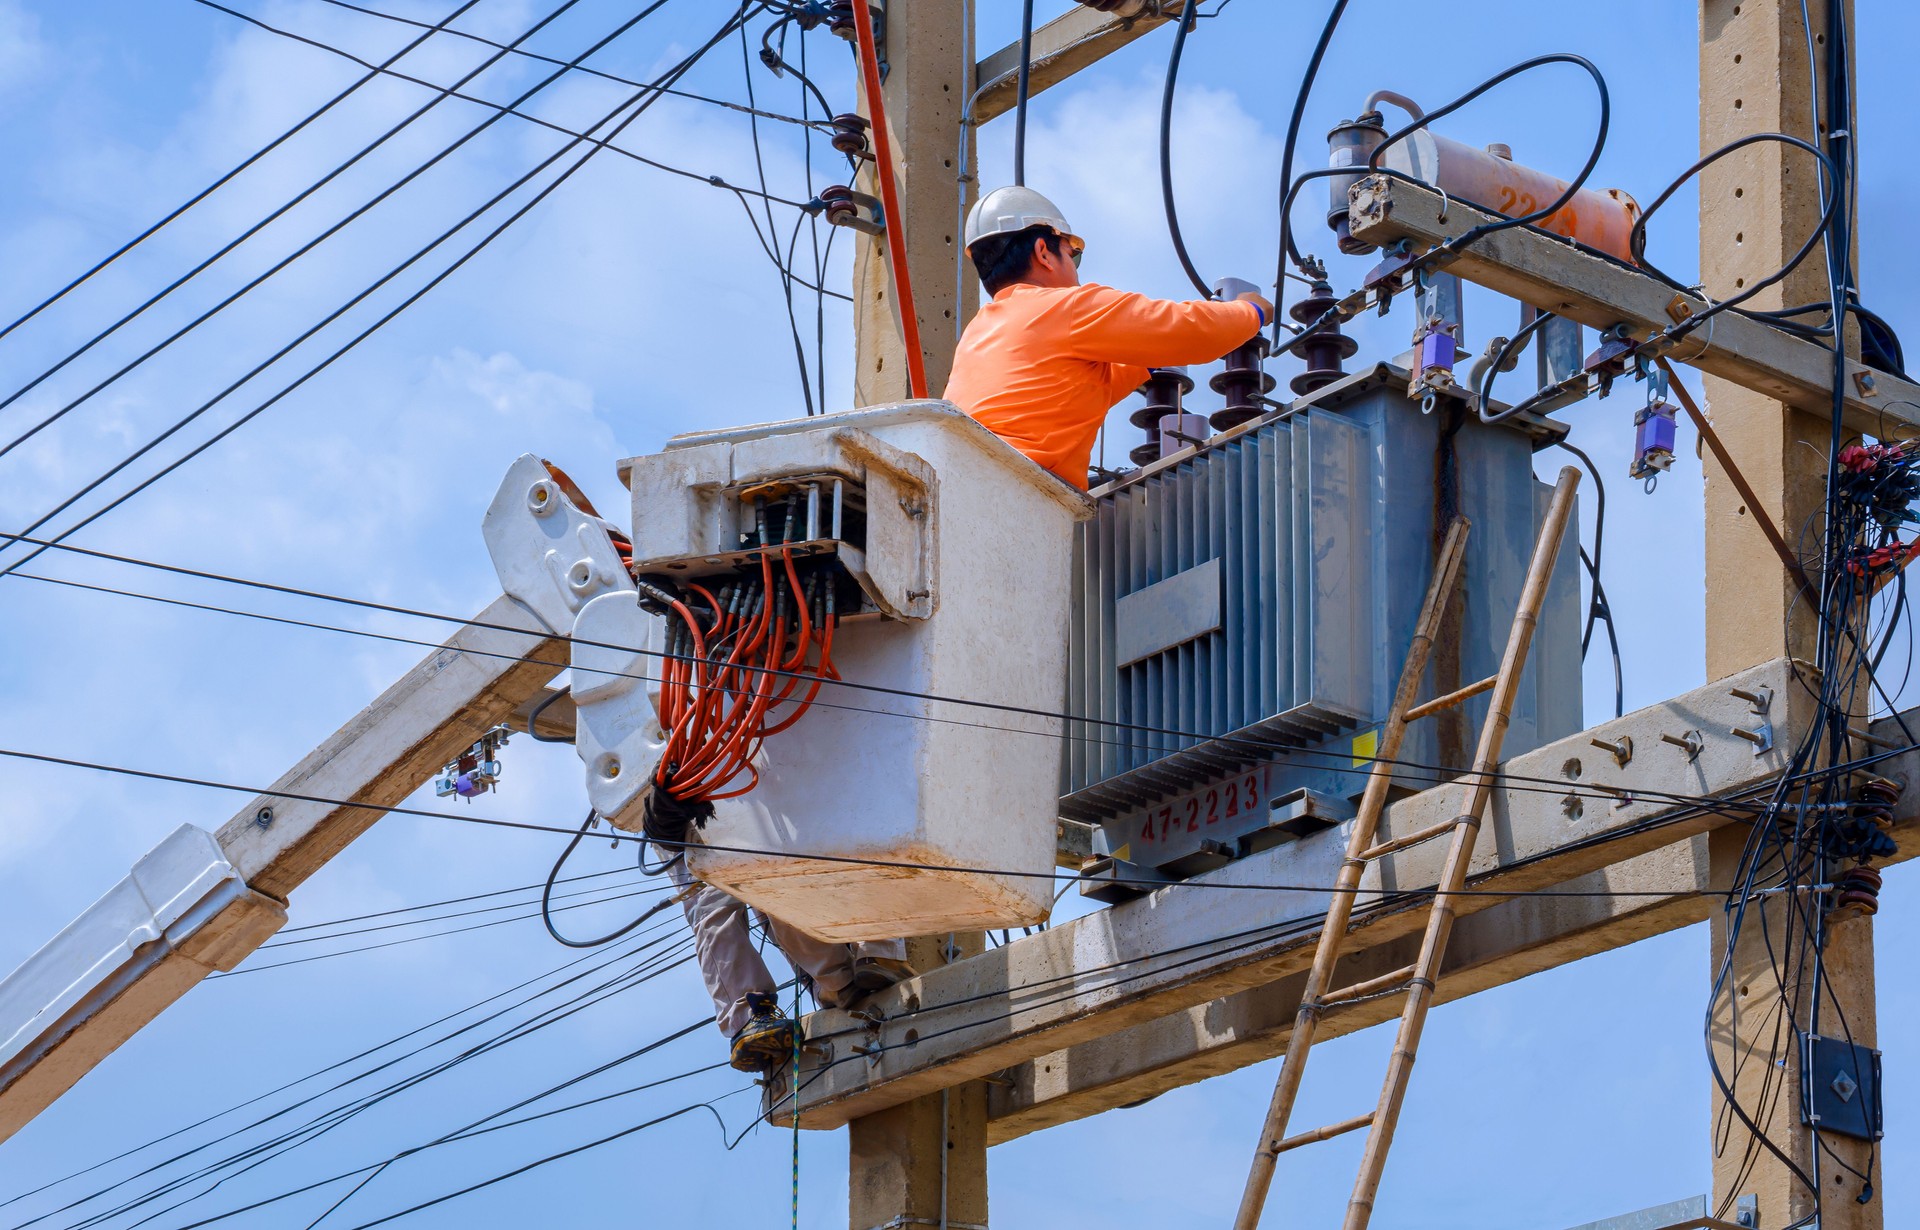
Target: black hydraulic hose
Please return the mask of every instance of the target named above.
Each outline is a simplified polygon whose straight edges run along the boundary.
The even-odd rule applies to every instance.
[[[1808,142],[1784,133],[1770,132],[1752,134],[1722,146],[1699,159],[1662,191],[1634,223],[1629,236],[1630,249],[1634,262],[1644,271],[1675,290],[1691,293],[1693,288],[1682,284],[1649,261],[1645,254],[1647,222],[1683,185],[1712,163],[1738,150],[1760,142],[1776,142],[1789,145],[1809,153],[1817,160],[1827,187],[1825,208],[1819,222],[1792,258],[1775,272],[1755,282],[1733,297],[1716,301],[1685,323],[1691,328],[1723,311],[1735,309],[1761,291],[1785,278],[1806,259],[1827,233],[1834,220],[1838,199],[1835,168],[1827,155]]]
[[[1177,257],[1185,273],[1203,298],[1212,299],[1214,293],[1197,270],[1187,250],[1178,222],[1171,168],[1171,117],[1179,67],[1186,39],[1198,19],[1198,3],[1189,0],[1176,20],[1176,29],[1167,67],[1161,110],[1159,138],[1160,169],[1164,208],[1170,236]]]
[[[1013,183],[1017,186],[1025,186],[1025,154],[1032,53],[1033,11],[1033,0],[1023,0],[1016,93],[1013,158]]]
[[[561,934],[552,922],[550,904],[552,891],[564,865],[598,818],[596,811],[590,810],[579,829],[570,840],[553,866],[544,884],[541,900],[541,919],[546,930],[555,941],[569,948],[583,949],[601,946],[627,935],[675,902],[678,895],[671,896],[652,905],[631,921],[613,931],[601,936],[584,940],[573,939]]]
[[[1286,268],[1289,261],[1303,273],[1307,272],[1293,236],[1288,207],[1296,144],[1310,93],[1323,59],[1349,0],[1336,0],[1302,76],[1284,140],[1279,195],[1282,205],[1280,217],[1280,251],[1276,266],[1275,295],[1276,310],[1272,330],[1272,340],[1277,346],[1281,327],[1279,306],[1283,297]]]

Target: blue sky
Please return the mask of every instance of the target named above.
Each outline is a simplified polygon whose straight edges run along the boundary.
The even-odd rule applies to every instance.
[[[411,311],[219,445],[75,537],[87,546],[440,611],[476,611],[498,590],[478,534],[479,516],[511,458],[535,450],[565,466],[606,509],[622,506],[612,462],[685,430],[798,414],[799,396],[778,282],[732,193],[603,154]],[[1381,1224],[1540,1230],[1689,1195],[1708,1188],[1708,1081],[1699,1033],[1710,960],[1703,926],[1538,976],[1435,1012],[1387,1178]],[[0,318],[11,320],[352,80],[352,66],[186,0],[0,1],[0,158],[12,173],[0,204]],[[0,585],[0,745],[247,784],[269,782],[419,658],[418,649],[63,588],[15,576]],[[204,984],[0,1150],[0,1198],[159,1135],[560,965],[568,956],[527,921]],[[213,322],[0,460],[0,527],[23,526],[161,426],[192,409],[558,146],[552,133],[508,118]],[[1612,83],[1615,135],[1595,179],[1648,200],[1696,155],[1693,6],[1622,0],[1600,21],[1550,6],[1491,3],[1447,14],[1402,0],[1361,0],[1333,47],[1304,130],[1301,166],[1320,162],[1319,135],[1381,86],[1435,105],[1511,62],[1553,50],[1590,55]],[[1272,1077],[1268,1064],[993,1150],[996,1224],[1216,1226],[1231,1213]],[[1182,223],[1203,273],[1270,278],[1280,135],[1323,6],[1237,0],[1191,38],[1176,117]],[[409,1218],[416,1225],[777,1225],[787,1217],[789,1139],[761,1129],[730,1153],[704,1111]],[[49,767],[0,762],[0,969],[12,968],[180,822],[216,828],[245,798]],[[697,1019],[706,1001],[683,968],[451,1072],[154,1223],[169,1226],[419,1144]],[[1154,140],[1166,30],[1035,101],[1027,165],[1089,240],[1088,277],[1170,296],[1186,293],[1160,214]],[[1690,446],[1651,496],[1626,481],[1632,398],[1578,405],[1565,415],[1610,479],[1609,572],[1632,708],[1703,680],[1700,485]],[[0,345],[0,387],[17,388],[420,104],[418,87],[377,85]],[[383,822],[296,894],[294,925],[537,881],[556,852],[547,837],[398,817]],[[479,122],[478,107],[438,109],[170,301],[0,414],[8,436],[71,400]],[[1869,303],[1918,338],[1920,321],[1896,292],[1917,271],[1899,211],[1913,184],[1897,125],[1918,17],[1884,2],[1859,6],[1864,290]],[[737,1134],[754,1112],[732,1074],[718,1072],[396,1165],[324,1225],[349,1226],[705,1098]],[[1557,69],[1516,82],[1446,126],[1460,140],[1509,142],[1519,160],[1570,171],[1589,142],[1595,109],[1584,77]],[[745,185],[757,174],[744,115],[669,99],[623,138],[648,157]],[[1889,1225],[1913,1219],[1910,1075],[1916,992],[1891,977],[1879,989],[1887,1068]],[[27,571],[438,640],[430,625],[50,558]],[[571,752],[515,742],[505,783],[472,814],[571,823],[582,791]],[[1317,1051],[1300,1121],[1338,1120],[1371,1095],[1386,1042],[1376,1029]],[[610,72],[651,76],[709,32],[719,6],[676,0],[591,61]],[[1270,1224],[1321,1224],[1344,1197],[1353,1150],[1335,1144],[1282,1168]],[[234,7],[373,57],[400,45],[392,27],[312,0],[235,0]],[[802,1141],[802,1224],[845,1224],[845,1134],[808,1134]],[[716,1062],[720,1039],[702,1030],[581,1089],[590,1095]],[[632,14],[631,6],[583,0],[527,45],[568,58]],[[587,124],[614,104],[613,85],[559,83],[528,107],[558,124]],[[762,124],[766,175],[779,196],[807,196],[797,128]],[[1877,930],[1883,955],[1920,940],[1907,870],[1892,873]],[[173,457],[278,389],[299,367],[245,386],[157,456]],[[852,344],[844,304],[825,311],[827,404],[846,405]],[[1695,268],[1690,196],[1662,214],[1652,249],[1670,271]],[[545,12],[529,0],[481,0],[464,28],[511,39]],[[739,46],[727,43],[684,84],[726,98],[744,98]],[[810,41],[822,89],[844,110],[853,97],[845,48],[820,33]],[[407,63],[416,75],[443,81],[477,63],[471,47],[436,45]],[[1405,308],[1359,327],[1363,360],[1405,348]],[[1470,306],[1469,342],[1506,329],[1514,307],[1479,295]],[[1009,123],[981,134],[984,182],[1009,174]],[[473,88],[504,100],[538,80],[529,67],[501,65]],[[1018,5],[981,2],[981,47],[1013,37]],[[1588,667],[1588,716],[1607,715],[1608,667],[1597,650]],[[305,1218],[254,1216],[235,1225],[306,1224],[337,1191],[290,1203]],[[762,105],[792,111],[797,92],[755,68]],[[1329,251],[1311,205],[1299,211],[1304,246]],[[436,19],[454,6],[384,0],[387,10]],[[588,847],[580,870],[615,867],[611,851]],[[833,251],[828,286],[848,279],[845,244]],[[843,171],[815,145],[816,184]],[[578,913],[582,932],[632,907]],[[1351,286],[1365,265],[1340,261],[1334,281]]]

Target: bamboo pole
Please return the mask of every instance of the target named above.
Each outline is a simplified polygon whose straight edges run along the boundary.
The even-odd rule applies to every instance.
[[[1439,888],[1435,896],[1381,1094],[1344,1224],[1344,1230],[1364,1230],[1370,1219],[1439,970],[1455,916],[1455,896],[1465,885],[1478,830],[1493,792],[1495,774],[1513,706],[1565,529],[1572,515],[1579,476],[1577,469],[1563,468],[1533,554],[1496,683]]]
[[[1252,1163],[1235,1225],[1237,1230],[1255,1230],[1280,1152],[1290,1144],[1282,1138],[1298,1091],[1320,1011],[1319,998],[1328,987],[1343,944],[1364,864],[1360,856],[1371,844],[1391,786],[1392,772],[1407,726],[1406,711],[1413,705],[1448,601],[1459,581],[1470,524],[1465,518],[1455,518],[1444,539],[1369,775],[1341,870],[1338,875],[1287,1050]]]

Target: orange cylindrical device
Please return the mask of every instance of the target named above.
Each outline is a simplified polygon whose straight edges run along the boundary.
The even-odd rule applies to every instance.
[[[1483,150],[1421,128],[1386,148],[1379,165],[1436,187],[1450,197],[1511,218],[1533,213],[1559,199],[1569,186],[1566,180],[1512,161],[1505,145]],[[1534,225],[1620,259],[1631,262],[1630,233],[1641,211],[1632,197],[1622,191],[1581,188],[1566,205]],[[1372,248],[1351,238],[1346,225],[1348,187],[1362,176],[1374,150],[1382,144],[1387,132],[1379,113],[1370,110],[1358,119],[1336,127],[1329,135],[1332,167],[1355,167],[1355,174],[1330,177],[1329,224],[1336,230],[1342,252],[1361,254]]]

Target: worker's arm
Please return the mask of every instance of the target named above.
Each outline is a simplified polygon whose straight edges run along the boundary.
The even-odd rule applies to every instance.
[[[1261,310],[1249,301],[1165,301],[1096,284],[1077,289],[1067,347],[1074,358],[1152,368],[1213,362],[1253,336],[1262,327]]]

